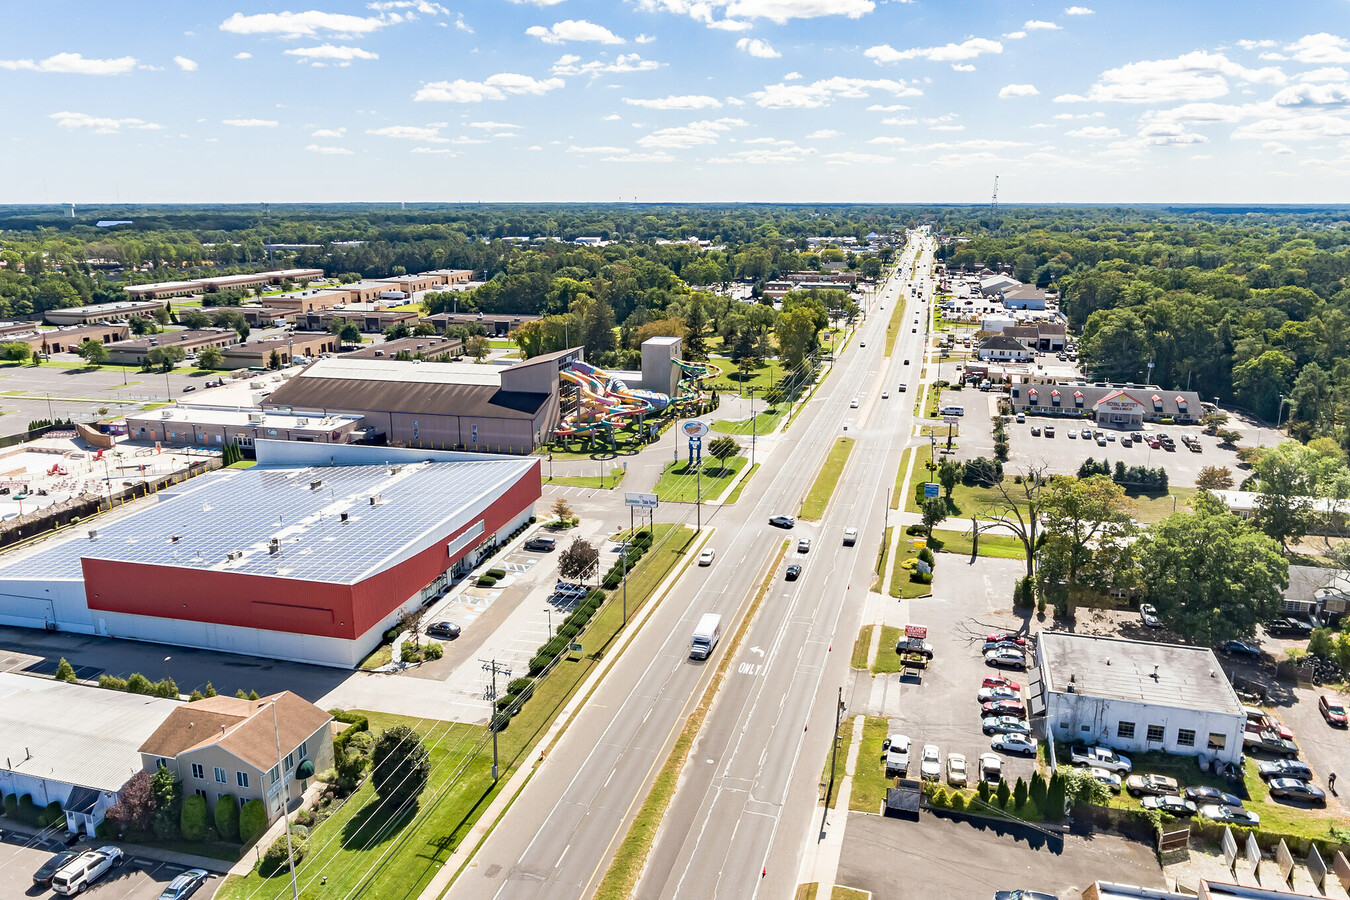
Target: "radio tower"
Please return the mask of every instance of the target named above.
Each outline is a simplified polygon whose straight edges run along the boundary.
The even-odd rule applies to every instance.
[[[993,190],[990,207],[990,214],[996,214],[998,209],[998,186],[999,176],[996,175],[995,178]]]

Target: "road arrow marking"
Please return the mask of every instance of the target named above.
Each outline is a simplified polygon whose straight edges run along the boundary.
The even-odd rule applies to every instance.
[[[760,648],[756,646],[750,648],[750,651],[762,657],[765,655],[764,651]]]

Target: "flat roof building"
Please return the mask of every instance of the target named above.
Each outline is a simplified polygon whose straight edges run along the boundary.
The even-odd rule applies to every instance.
[[[463,343],[460,339],[441,336],[413,336],[389,341],[382,341],[362,346],[361,349],[341,354],[343,359],[375,359],[379,358],[398,359],[404,354],[409,358],[445,362],[461,355],[463,351]]]
[[[1128,752],[1161,751],[1233,762],[1242,756],[1246,714],[1212,649],[1060,632],[1042,632],[1036,650],[1047,730],[1054,741],[1099,744]]]
[[[73,352],[86,340],[93,340],[105,344],[110,344],[130,338],[130,329],[125,323],[100,323],[55,329],[31,330],[26,333],[12,334],[3,337],[3,342],[24,343],[45,353]]]
[[[277,440],[322,443],[349,443],[365,438],[362,416],[334,414],[318,416],[233,407],[187,406],[176,405],[153,410],[131,413],[126,416],[127,432],[131,440],[148,443],[155,442],[168,446],[195,446],[219,449],[228,444],[236,444],[245,449],[252,449],[258,440]]]
[[[449,313],[443,312],[424,317],[424,321],[431,323],[438,333],[443,333],[449,325],[483,325],[489,336],[506,337],[514,333],[521,324],[542,318],[536,315],[491,314],[477,313]]]
[[[326,332],[319,334],[306,334],[298,333],[284,337],[248,341],[231,346],[224,351],[224,366],[231,369],[235,368],[268,366],[275,351],[282,366],[289,366],[297,356],[309,357],[328,352],[336,352],[339,343],[338,336]]]
[[[295,323],[297,328],[310,331],[327,331],[333,321],[353,322],[364,333],[382,333],[386,327],[406,322],[410,327],[419,320],[418,312],[411,310],[367,309],[365,304],[361,304],[360,308],[355,308],[351,305],[345,305],[341,308],[329,308],[301,313],[295,316]]]
[[[124,301],[84,306],[51,309],[44,312],[44,317],[47,322],[54,325],[76,325],[125,320],[134,316],[149,317],[168,304],[166,300],[150,299],[135,301]]]
[[[270,284],[279,284],[285,281],[305,281],[322,278],[324,274],[321,269],[286,269],[254,273],[215,276],[175,281],[129,285],[124,288],[128,296],[137,299],[167,299],[173,297],[188,296],[225,289],[261,287]]]
[[[180,346],[188,356],[208,347],[225,348],[238,341],[238,334],[232,329],[208,329],[190,330],[168,331],[108,344],[109,362],[122,365],[139,365],[143,363],[148,353],[156,347]]]
[[[539,459],[354,445],[258,441],[258,466],[207,473],[143,502],[123,517],[0,556],[0,624],[185,646],[342,667],[354,667],[381,642],[383,632],[406,610],[416,608],[443,592],[453,575],[465,572],[529,518],[541,493]]]

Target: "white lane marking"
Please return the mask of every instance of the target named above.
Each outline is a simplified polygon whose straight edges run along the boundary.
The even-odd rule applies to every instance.
[[[570,850],[571,844],[569,843],[565,848],[555,864],[553,869],[556,869],[560,867],[563,860],[567,854]]]

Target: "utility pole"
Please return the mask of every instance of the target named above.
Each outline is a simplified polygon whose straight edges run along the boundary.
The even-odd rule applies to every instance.
[[[701,453],[698,466],[696,469],[696,531],[701,533]]]
[[[844,706],[842,698],[842,686],[838,692],[838,700],[836,708],[836,724],[831,754],[830,778],[828,786],[825,807],[827,815],[835,780],[835,770],[839,740],[839,732]],[[822,826],[822,837],[824,831]]]
[[[495,783],[499,780],[498,730],[496,720],[498,713],[496,706],[497,692],[497,674],[510,678],[511,669],[493,659],[482,661],[482,667],[484,671],[490,672],[492,679],[489,695],[491,710],[489,726],[493,736],[493,754],[492,777]]]
[[[755,387],[752,386],[748,389],[750,394],[752,433],[751,464],[752,462],[752,469],[755,463],[755,451],[757,431],[757,423],[755,418],[754,405],[754,397]]]
[[[270,704],[272,708],[277,755],[277,765],[282,783],[283,799],[281,811],[285,829],[287,849],[287,856],[292,894],[293,900],[298,900],[298,891],[295,875],[295,865],[291,837],[288,807],[289,803],[288,785],[286,781],[286,771],[283,764],[275,699]]]

